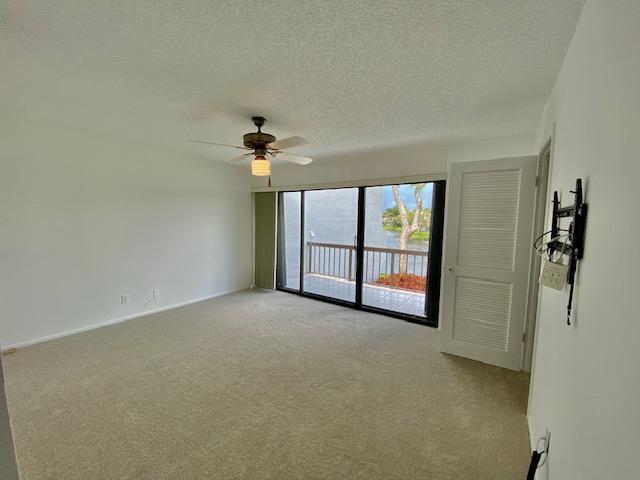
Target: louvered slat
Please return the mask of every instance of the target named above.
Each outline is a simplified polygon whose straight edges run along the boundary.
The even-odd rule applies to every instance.
[[[489,172],[464,172],[462,178],[458,248],[458,265],[485,267],[513,271],[516,248],[516,234],[518,226],[518,202],[520,191],[520,169]]]
[[[456,283],[456,292],[454,312],[453,339],[460,341],[467,342],[502,351],[508,351],[509,325],[512,290],[511,284],[480,280],[462,277],[458,277]]]

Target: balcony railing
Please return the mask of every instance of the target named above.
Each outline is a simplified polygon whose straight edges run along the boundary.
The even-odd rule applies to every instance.
[[[402,261],[406,261],[407,267],[406,272],[424,277],[427,271],[428,259],[428,251],[408,250],[380,247],[370,247],[364,246],[364,262],[363,283],[376,284],[381,275],[399,273]],[[356,274],[356,249],[355,245],[315,242],[306,242],[307,253],[305,269],[306,273],[321,275],[353,281]],[[400,288],[392,283],[386,287],[393,288]]]

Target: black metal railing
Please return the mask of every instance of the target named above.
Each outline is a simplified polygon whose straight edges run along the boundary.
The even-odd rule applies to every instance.
[[[409,250],[381,247],[365,247],[363,261],[364,265],[363,282],[370,284],[377,284],[381,276],[400,273],[402,264],[406,265],[406,273],[417,275],[422,277],[426,276],[428,261],[428,251]],[[305,269],[306,273],[321,275],[353,281],[356,273],[356,249],[355,245],[317,242],[307,242],[306,262]],[[388,287],[393,288],[400,288],[391,281]]]

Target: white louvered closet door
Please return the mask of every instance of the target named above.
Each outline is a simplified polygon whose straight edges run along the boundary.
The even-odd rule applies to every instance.
[[[518,371],[521,367],[528,282],[528,275],[534,208],[537,157],[533,156],[451,164],[447,185],[448,193],[443,279],[441,351]]]

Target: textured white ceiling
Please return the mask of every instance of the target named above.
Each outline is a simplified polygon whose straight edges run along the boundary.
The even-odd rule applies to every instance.
[[[236,155],[234,151],[185,143],[187,137],[239,144],[242,134],[253,129],[248,119],[253,113],[267,116],[268,130],[278,136],[301,135],[311,143],[295,151],[317,157],[385,145],[484,138],[533,131],[568,47],[584,0],[448,0],[382,1],[360,0],[328,1],[279,0],[275,1],[149,0],[126,1],[50,0],[12,0],[0,7],[0,76],[4,110],[97,131],[120,138],[223,159]]]

